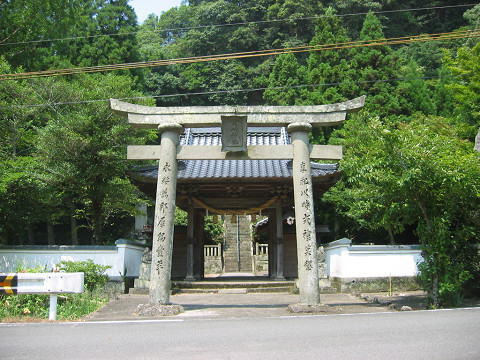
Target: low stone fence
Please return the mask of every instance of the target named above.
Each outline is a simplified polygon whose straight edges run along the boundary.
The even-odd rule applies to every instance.
[[[268,274],[269,267],[268,264],[268,244],[262,244],[256,243],[254,248],[253,261],[254,275],[259,276],[260,276]]]
[[[218,244],[216,245],[204,245],[204,274],[222,274],[223,270],[222,244]]]
[[[395,290],[413,290],[419,287],[417,282],[418,264],[423,261],[419,245],[352,245],[351,240],[345,238],[324,245],[328,276],[337,290],[342,292],[351,291],[387,291],[391,288]]]
[[[91,259],[95,264],[113,266],[105,272],[113,280],[120,280],[126,278],[134,278],[139,276],[139,272],[141,260],[145,245],[122,239],[115,241],[115,246],[18,246],[0,247],[0,272],[9,273],[15,272],[18,266],[29,267],[43,266],[48,270],[52,270],[56,265],[62,261],[84,261]]]

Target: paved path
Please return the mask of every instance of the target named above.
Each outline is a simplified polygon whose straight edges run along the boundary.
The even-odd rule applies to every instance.
[[[213,294],[182,294],[172,295],[171,300],[173,304],[179,304],[184,307],[185,312],[174,317],[179,319],[198,318],[236,318],[298,316],[287,311],[287,305],[299,303],[299,295],[280,293],[227,293]],[[375,304],[350,294],[326,294],[321,296],[321,300],[325,307],[325,314],[346,314],[373,313],[395,311],[384,305]],[[97,312],[90,315],[86,321],[129,320],[138,320],[145,319],[136,315],[135,311],[138,305],[148,303],[148,295],[124,294],[109,303]]]

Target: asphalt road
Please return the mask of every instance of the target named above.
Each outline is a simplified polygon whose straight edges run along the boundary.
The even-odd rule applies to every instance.
[[[0,324],[0,336],[2,343],[0,358],[5,359],[324,359],[480,359],[480,308],[437,311],[427,311],[342,315],[227,319],[175,319],[117,322],[33,323]]]

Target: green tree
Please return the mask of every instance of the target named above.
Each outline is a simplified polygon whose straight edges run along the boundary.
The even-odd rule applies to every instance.
[[[463,126],[463,136],[473,140],[480,126],[480,93],[478,90],[480,87],[480,43],[477,43],[474,47],[470,49],[466,47],[459,48],[455,57],[447,53],[445,59],[448,68],[452,74],[458,76],[455,80],[445,86],[452,92],[455,102],[455,115],[459,125]]]
[[[471,246],[480,232],[477,206],[479,197],[476,187],[480,180],[480,157],[473,150],[472,143],[459,139],[455,129],[442,118],[418,116],[408,124],[402,123],[398,127],[382,124],[379,119],[363,115],[351,119],[339,133],[339,137],[345,145],[345,157],[341,164],[345,176],[340,187],[336,187],[326,196],[337,205],[342,212],[372,228],[384,227],[394,234],[402,232],[408,224],[414,225],[421,245],[424,262],[421,268],[421,276],[433,306],[457,303],[468,286],[478,288],[478,261],[475,250]]]
[[[56,53],[51,40],[68,36],[69,30],[74,25],[76,12],[74,2],[69,0],[47,0],[43,1],[29,0],[16,0],[14,1],[1,1],[0,6],[0,42],[2,53],[14,69],[21,66],[28,71],[43,70],[51,66]]]
[[[39,214],[35,210],[39,208],[39,198],[40,186],[33,175],[38,167],[36,161],[32,156],[33,152],[36,132],[35,127],[39,125],[34,109],[22,105],[37,101],[37,97],[25,81],[11,81],[0,82],[0,224],[0,235],[5,243],[13,242],[18,235],[23,235],[26,229],[31,228],[31,224],[38,220]],[[0,56],[0,73],[12,73],[14,69]]]
[[[40,130],[38,141],[38,155],[48,174],[46,181],[68,192],[78,206],[76,215],[83,218],[93,234],[91,243],[100,244],[105,241],[103,231],[113,217],[136,213],[135,205],[141,201],[138,191],[130,182],[126,176],[128,165],[125,154],[127,144],[143,141],[137,137],[146,134],[132,131],[124,119],[113,114],[107,103],[103,101],[86,105],[81,103],[83,100],[104,99],[110,97],[130,97],[135,95],[131,78],[112,74],[102,75],[78,76],[74,81],[61,84],[60,80],[52,84],[51,92],[61,91],[75,103],[68,105],[57,105],[51,109],[52,117],[46,126]]]
[[[273,21],[265,31],[267,38],[269,44],[276,48],[295,46],[307,45],[310,40],[315,29],[315,23],[307,18],[323,13],[323,6],[322,2],[311,0],[307,0],[299,2],[294,0],[275,0],[268,6],[266,14],[268,20]]]
[[[136,15],[127,0],[50,0],[46,1],[24,0],[4,1],[0,4],[0,42],[5,57],[14,68],[21,66],[27,71],[44,70],[57,67],[102,65],[138,61],[138,54],[135,34],[137,23]]]
[[[308,72],[309,84],[313,85],[320,84],[332,84],[325,86],[313,87],[309,93],[307,102],[311,104],[324,104],[340,102],[356,96],[352,91],[352,85],[348,83],[352,78],[352,73],[349,61],[352,57],[352,53],[351,49],[343,48],[337,48],[329,50],[324,50],[320,50],[311,52],[308,59]],[[335,16],[335,12],[332,8],[328,8],[324,16],[320,19],[316,28],[315,36],[311,40],[310,45],[321,46],[333,44],[343,44],[350,41],[341,22],[341,18]]]
[[[367,95],[366,110],[383,117],[388,115],[395,117],[402,114],[404,110],[401,103],[400,98],[396,92],[396,88],[397,82],[393,80],[399,77],[398,60],[388,45],[380,45],[378,46],[357,48],[351,62],[352,67],[356,72],[356,78],[359,83],[352,86],[352,90],[358,94]],[[384,35],[381,24],[377,17],[371,12],[366,17],[360,35],[360,40],[367,41],[379,39],[383,39]]]
[[[305,67],[300,66],[297,59],[294,54],[290,53],[278,55],[272,71],[268,79],[268,89],[265,90],[264,97],[269,104],[276,105],[295,105],[301,97],[302,88],[298,86],[303,86],[306,82],[306,71]]]
[[[74,5],[76,10],[75,25],[69,29],[68,34],[72,41],[63,41],[56,43],[57,55],[76,66],[88,66],[105,65],[138,61],[139,57],[136,37],[134,33],[137,29],[137,19],[132,7],[128,4],[128,0],[75,0]]]
[[[448,7],[459,4],[459,0],[445,0],[440,3],[435,0],[406,0],[401,2],[388,0],[352,0],[348,1],[328,0],[324,2],[325,6],[332,6],[341,14],[354,14],[365,13],[371,11],[382,11],[381,18],[382,23],[385,24],[385,33],[387,37],[399,37],[409,35],[417,35],[423,33],[431,33],[451,31],[465,25],[465,21],[462,17],[462,8]],[[352,38],[358,38],[358,34],[362,26],[360,17],[356,16],[350,16],[345,19],[345,24]],[[426,9],[422,11],[404,11],[408,9],[416,9],[433,7],[437,7],[441,4],[446,8]]]
[[[404,114],[408,115],[417,112],[428,115],[432,115],[436,114],[436,108],[434,102],[432,101],[433,95],[423,77],[423,73],[420,67],[413,60],[409,60],[400,70],[400,75],[406,79],[400,82],[399,83],[396,89],[396,93],[399,98],[403,102],[402,107],[404,110]]]
[[[471,9],[467,10],[464,14],[464,19],[468,22],[471,29],[474,30],[479,28],[480,24],[480,4],[477,4],[476,6]],[[466,44],[469,48],[474,46],[479,42],[478,37],[467,38]]]

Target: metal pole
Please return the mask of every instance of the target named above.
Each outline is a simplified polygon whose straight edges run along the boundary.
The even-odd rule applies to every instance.
[[[55,321],[56,320],[57,312],[57,302],[58,294],[56,293],[51,293],[50,296],[50,301],[49,316],[49,320]]]

